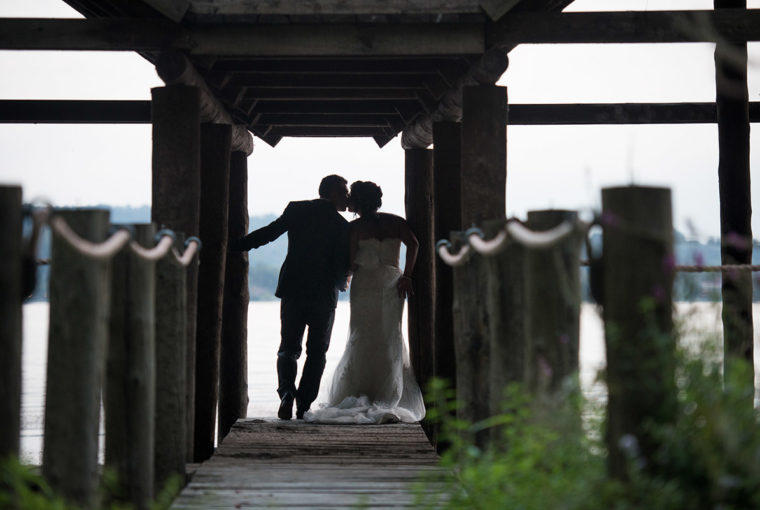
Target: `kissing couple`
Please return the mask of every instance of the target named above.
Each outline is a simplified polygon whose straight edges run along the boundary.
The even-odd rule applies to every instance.
[[[392,214],[379,212],[382,195],[380,187],[369,181],[354,181],[349,192],[346,179],[335,174],[323,178],[319,187],[319,199],[290,202],[280,217],[268,225],[252,232],[232,244],[231,250],[250,250],[271,242],[288,232],[288,252],[281,269],[276,294],[281,300],[281,339],[277,359],[279,405],[278,418],[290,420],[295,402],[297,419],[322,423],[375,423],[416,422],[424,417],[425,411],[422,395],[411,368],[401,324],[405,297],[413,294],[412,275],[419,244],[405,219]],[[309,410],[318,394],[331,335],[339,291],[345,291],[350,286],[350,325],[346,347],[330,383],[327,401],[314,410]],[[307,327],[306,358],[299,384],[296,388],[297,361],[302,352],[303,337]],[[401,242],[406,245],[406,259],[403,273],[398,265]],[[349,223],[338,213],[347,209],[359,217]]]

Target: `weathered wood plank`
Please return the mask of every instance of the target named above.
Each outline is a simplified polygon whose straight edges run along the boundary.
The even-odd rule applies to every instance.
[[[286,507],[291,508],[354,508],[363,504],[370,508],[415,506],[415,495],[410,485],[422,476],[442,474],[435,451],[418,424],[368,425],[331,425],[252,419],[238,420],[211,459],[199,467],[193,479],[174,503],[172,508]],[[436,486],[431,484],[427,490],[434,494]]]
[[[480,13],[479,2],[475,0],[321,0],[317,2],[305,2],[301,0],[280,0],[263,2],[255,0],[193,0],[191,12],[197,15],[335,15],[344,14],[348,15],[371,14],[427,14],[431,12],[441,13],[472,14]]]

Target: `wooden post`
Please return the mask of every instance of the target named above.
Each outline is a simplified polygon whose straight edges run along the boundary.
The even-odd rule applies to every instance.
[[[602,189],[603,247],[603,313],[607,363],[608,409],[606,438],[609,451],[608,468],[611,475],[617,478],[626,478],[625,457],[620,440],[625,436],[636,438],[640,454],[652,464],[651,456],[655,448],[655,440],[646,431],[645,422],[670,423],[674,417],[676,406],[674,366],[675,341],[672,335],[673,230],[670,189],[634,186]]]
[[[715,49],[716,93],[719,146],[719,165],[718,169],[721,225],[721,264],[752,264],[752,249],[750,164],[750,134],[747,71],[748,58],[746,41],[727,41],[717,43]],[[752,273],[742,272],[723,273],[722,286],[725,369],[723,374],[729,374],[732,359],[743,359],[749,363],[745,384],[754,389],[753,350],[752,286]],[[715,9],[731,8],[746,9],[746,0],[714,0]],[[754,392],[747,392],[750,405],[754,402]]]
[[[0,186],[0,288],[4,290],[0,294],[0,351],[0,415],[0,460],[19,453],[21,391],[22,318],[22,189],[17,186]]]
[[[167,255],[156,263],[155,324],[156,348],[156,400],[155,423],[155,486],[157,493],[162,489],[171,476],[178,475],[184,480],[187,451],[186,355],[187,347],[187,292],[186,288],[187,270],[171,255]],[[184,250],[184,233],[176,232],[175,246],[181,254]]]
[[[448,239],[451,232],[461,230],[461,124],[454,122],[433,123],[434,148],[433,149],[434,180],[435,240]],[[435,272],[435,376],[446,379],[451,383],[452,387],[456,387],[456,364],[454,342],[454,331],[452,311],[453,299],[453,275],[452,268],[436,259]]]
[[[249,301],[248,278],[248,253],[229,251],[226,258],[220,367],[219,424],[219,437],[221,442],[237,419],[246,417],[248,403],[247,380],[247,322]],[[247,234],[249,217],[247,203],[247,153],[240,151],[233,151],[230,160],[230,170],[228,238],[234,240]]]
[[[490,412],[489,405],[490,339],[489,320],[486,288],[487,282],[486,258],[474,252],[465,264],[453,268],[453,279],[454,297],[452,306],[456,360],[456,399],[461,403],[457,411],[457,418],[473,423],[489,417]],[[452,232],[451,241],[454,246],[461,246],[466,240],[463,232]],[[489,432],[485,431],[478,434],[473,438],[478,446],[485,446]]]
[[[54,234],[52,240],[52,260],[50,272],[50,315],[44,428],[43,473],[53,489],[67,500],[85,507],[95,507],[99,477],[98,450],[99,416],[107,340],[110,302],[109,262],[89,258],[80,254],[58,235]],[[93,242],[102,242],[108,236],[109,214],[108,210],[64,210],[58,213],[80,237]]]
[[[198,281],[198,303],[196,351],[195,439],[194,456],[195,462],[202,462],[214,454],[216,414],[219,391],[219,367],[226,254],[229,204],[229,182],[231,129],[230,125],[204,123],[201,127],[201,180],[200,235],[203,245],[200,255],[200,267]]]
[[[156,386],[155,335],[155,262],[144,259],[128,248],[116,254],[112,262],[111,306],[106,378],[105,405],[106,438],[105,443],[105,463],[118,475],[118,482],[123,492],[116,497],[141,510],[148,509],[153,499],[154,465],[154,427]],[[154,246],[155,228],[152,224],[134,225],[134,240],[147,249]]]
[[[434,374],[435,346],[434,342],[435,336],[434,312],[435,308],[435,245],[433,227],[433,180],[432,151],[427,149],[407,149],[405,153],[405,205],[407,221],[419,242],[419,251],[413,274],[414,296],[408,297],[408,323],[410,354],[412,366],[422,388],[426,388],[427,383]]]
[[[462,227],[467,228],[484,220],[504,219],[506,215],[505,193],[506,189],[506,143],[507,97],[506,88],[492,85],[480,85],[463,88],[461,152],[461,193]]]
[[[531,391],[550,394],[559,390],[568,377],[577,377],[579,370],[580,290],[580,252],[583,240],[582,236],[576,233],[545,249],[530,249],[526,251],[526,277],[530,283],[528,287],[527,302],[529,325],[531,347],[528,352],[526,381]],[[546,231],[558,226],[566,221],[574,223],[578,221],[577,212],[562,210],[528,211],[527,227],[535,231]]]
[[[518,243],[509,243],[500,252],[483,258],[481,262],[484,273],[480,275],[483,281],[476,292],[485,292],[486,308],[487,320],[487,338],[488,346],[481,351],[483,358],[477,361],[478,365],[488,365],[486,382],[488,386],[486,408],[479,411],[481,418],[504,413],[505,389],[512,383],[526,383],[527,365],[532,343],[529,317],[538,311],[531,309],[527,296],[529,284],[526,272],[527,248]],[[491,221],[483,223],[483,229],[486,239],[492,239],[504,226],[504,221]],[[499,428],[493,428],[489,434],[492,440],[498,440],[501,433]]]
[[[188,236],[197,236],[199,232],[200,198],[200,91],[194,87],[176,85],[152,89],[151,115],[153,128],[152,183],[152,197],[151,220],[156,225],[184,233]],[[195,353],[198,264],[196,259],[187,267],[187,326],[186,377],[188,461],[192,461],[194,440],[195,366]]]

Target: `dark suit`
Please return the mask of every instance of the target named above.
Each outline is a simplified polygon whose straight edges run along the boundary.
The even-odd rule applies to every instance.
[[[281,299],[281,342],[278,352],[278,392],[281,397],[290,394],[296,397],[298,409],[307,410],[316,397],[325,364],[325,354],[329,344],[339,290],[344,290],[348,271],[348,223],[336,210],[332,202],[322,199],[289,203],[281,216],[268,225],[250,233],[233,244],[232,250],[249,250],[271,242],[284,233],[288,232],[288,252],[281,269],[275,295]],[[306,325],[309,329],[306,343],[307,355],[302,376],[297,390],[295,385],[297,362],[302,350],[301,346]]]

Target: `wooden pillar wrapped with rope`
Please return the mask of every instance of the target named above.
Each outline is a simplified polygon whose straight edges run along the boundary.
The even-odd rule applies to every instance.
[[[156,384],[155,333],[155,261],[129,249],[115,255],[112,264],[111,306],[106,378],[105,405],[106,436],[105,447],[105,462],[117,475],[121,493],[116,496],[140,510],[148,508],[154,497],[154,439]],[[147,249],[153,248],[156,228],[151,224],[133,225],[135,243]],[[167,238],[168,246],[171,246],[171,238]]]
[[[21,391],[22,318],[23,281],[22,262],[22,189],[16,186],[0,186],[0,286],[3,290],[0,296],[0,349],[0,405],[0,436],[0,461],[11,455],[19,454]]]
[[[184,233],[188,236],[198,236],[200,211],[200,127],[201,91],[197,87],[177,85],[152,89],[151,113],[153,130],[151,221],[161,228],[167,228]],[[198,266],[196,258],[187,268],[186,291],[187,302],[186,311],[188,316],[187,325],[186,373],[187,447],[188,461],[193,461],[195,398],[195,356]]]
[[[631,187],[602,189],[603,258],[602,263],[602,294],[607,366],[608,404],[606,439],[609,452],[608,467],[612,477],[627,478],[626,458],[621,441],[624,437],[633,438],[642,457],[652,466],[657,440],[647,432],[646,423],[667,424],[674,419],[677,404],[674,369],[675,341],[673,336],[672,295],[674,264],[671,194],[669,188]]]
[[[108,330],[108,319],[110,303],[109,260],[106,256],[89,256],[82,253],[60,234],[59,229],[53,228],[49,299],[50,313],[42,473],[54,490],[68,501],[84,507],[94,507],[100,475],[98,464],[98,441],[100,408]],[[101,209],[61,210],[51,221],[62,219],[76,234],[90,242],[100,242],[107,238],[109,225],[109,211]]]
[[[171,254],[160,259],[156,265],[155,325],[156,345],[156,368],[155,457],[154,475],[156,491],[160,491],[172,476],[178,476],[184,481],[186,472],[187,444],[186,362],[187,352],[187,294],[186,285],[187,275],[186,264]],[[175,232],[174,250],[185,250],[185,233]],[[193,255],[190,260],[197,259]]]
[[[528,211],[526,226],[532,231],[549,236],[554,232],[555,240],[547,239],[547,245],[527,250],[525,274],[530,283],[526,300],[529,335],[531,347],[528,352],[526,381],[529,389],[535,392],[552,395],[566,385],[568,391],[578,391],[580,312],[580,252],[583,241],[583,232],[578,227],[578,212],[563,210]]]

